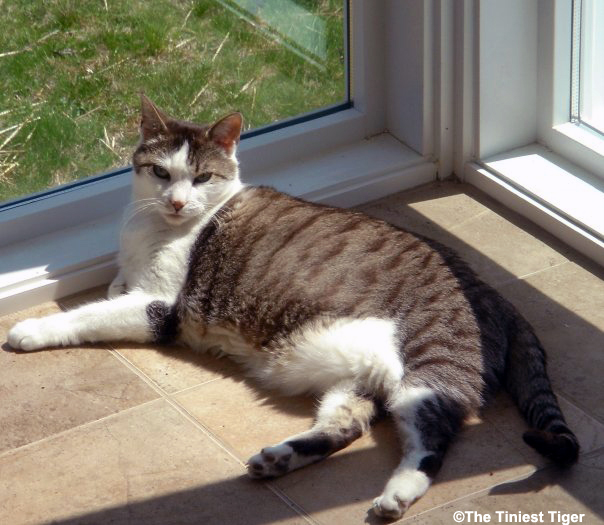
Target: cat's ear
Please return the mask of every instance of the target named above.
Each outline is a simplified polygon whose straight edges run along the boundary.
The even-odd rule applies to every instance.
[[[221,147],[230,155],[238,143],[242,129],[243,123],[243,118],[241,113],[236,112],[226,116],[218,121],[210,127],[206,134],[208,138]]]
[[[170,120],[168,116],[157,107],[151,100],[141,93],[141,113],[140,132],[143,140],[147,140],[167,131],[167,122]]]

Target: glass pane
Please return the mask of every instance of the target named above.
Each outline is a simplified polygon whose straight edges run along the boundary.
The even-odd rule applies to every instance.
[[[345,9],[344,0],[152,0],[49,0],[42,2],[27,0],[10,0],[0,11],[0,140],[0,202],[32,193],[128,164],[138,136],[139,92],[145,92],[158,106],[177,117],[202,123],[211,121],[228,112],[238,110],[245,114],[246,130],[347,101]]]
[[[572,60],[571,111],[571,120],[586,125],[599,132],[604,134],[604,0],[573,0],[573,27]]]
[[[604,0],[582,0],[582,7],[581,41],[580,82],[580,120],[604,134]]]

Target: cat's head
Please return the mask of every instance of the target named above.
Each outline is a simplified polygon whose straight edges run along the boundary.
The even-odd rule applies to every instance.
[[[159,213],[168,224],[176,226],[207,214],[239,190],[241,186],[239,179],[238,164],[235,154],[242,127],[242,117],[240,113],[231,113],[210,126],[201,126],[169,117],[142,94],[142,105],[140,131],[141,140],[133,156],[133,166],[134,170],[133,187],[134,206]]]

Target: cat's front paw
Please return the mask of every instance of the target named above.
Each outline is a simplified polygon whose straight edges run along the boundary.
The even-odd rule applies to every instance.
[[[10,346],[14,349],[19,350],[30,351],[35,350],[49,346],[49,343],[44,326],[44,321],[41,319],[27,319],[18,323],[9,330],[7,340]]]
[[[256,479],[281,476],[290,470],[290,461],[294,452],[292,448],[286,444],[281,444],[271,447],[265,447],[260,453],[253,456],[248,460],[247,467],[249,476]]]

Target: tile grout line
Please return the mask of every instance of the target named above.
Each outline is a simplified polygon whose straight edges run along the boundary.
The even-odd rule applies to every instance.
[[[527,274],[522,275],[517,278],[518,279],[524,280],[535,275],[545,272],[558,267],[563,266],[567,264],[570,264],[570,260],[567,259],[565,260],[550,266],[549,267],[534,271]]]
[[[13,454],[43,443],[59,438],[81,429],[85,429],[100,422],[102,422],[151,404],[159,401],[162,398],[156,398],[144,402],[107,415],[97,419],[89,421],[73,427],[63,430],[42,438],[11,449],[0,452],[0,460]]]
[[[142,379],[160,394],[161,398],[200,431],[217,446],[225,452],[241,466],[245,468],[245,464],[226,443],[224,443],[207,427],[199,421],[184,407],[175,399],[171,396],[181,393],[169,394],[160,387],[149,377],[128,360],[115,349],[111,348],[110,352],[115,353],[116,359],[120,360],[125,366]],[[293,510],[310,525],[318,525],[303,508],[270,482],[265,482],[264,485],[277,497],[284,503]],[[205,383],[216,381],[221,378],[216,378]]]
[[[215,382],[224,378],[222,377],[214,377],[216,378],[209,379],[200,383],[181,389],[171,393],[167,394],[170,397],[176,396],[178,395],[185,394],[198,388]]]
[[[220,380],[222,379],[226,379],[230,378],[234,376],[234,374],[225,375],[220,377],[216,377],[196,384],[171,393],[166,394],[171,397],[179,395],[188,393],[198,388]]]
[[[589,459],[593,457],[597,457],[601,455],[604,451],[604,446],[603,446],[586,453],[579,457],[579,458],[578,464],[582,464],[580,462],[581,459]]]
[[[590,414],[585,410],[578,405],[564,392],[561,393],[554,391],[555,395],[562,398],[576,410],[580,412],[584,416],[591,420],[591,422],[595,423],[599,426],[604,426],[604,424]]]
[[[116,359],[142,379],[146,383],[159,393],[163,397],[169,397],[182,394],[221,379],[231,377],[235,374],[230,374],[206,380],[173,392],[169,392],[163,388],[154,380],[141,369],[133,363],[117,349],[109,343],[105,343],[107,348]]]
[[[447,232],[453,232],[458,229],[470,223],[476,219],[488,213],[493,211],[489,209],[486,209],[479,212],[475,215],[467,218],[458,223],[455,224],[447,228],[441,227]]]
[[[153,380],[132,364],[123,356],[109,343],[101,343],[99,346],[104,350],[108,351],[110,355],[127,368],[159,395],[159,397],[126,408],[101,417],[52,434],[26,444],[0,452],[0,460],[13,454],[28,448],[65,435],[69,433],[80,429],[84,429],[96,423],[124,414],[162,399],[168,400],[170,395],[157,385]],[[190,388],[196,388],[205,382]],[[220,378],[216,378],[208,381],[211,382]]]
[[[505,279],[489,285],[492,289],[493,287],[497,292],[501,293],[501,289],[506,287],[519,281],[524,281],[530,277],[546,272],[553,268],[557,268],[564,265],[569,263],[571,261],[562,261],[546,268],[542,268],[539,270],[515,277],[513,276],[508,279]],[[478,276],[484,281],[484,278],[477,272]]]
[[[428,513],[443,508],[448,505],[472,498],[483,493],[487,493],[493,488],[505,483],[513,482],[525,479],[535,474],[539,469],[535,469],[534,471],[510,478],[499,481],[499,482],[489,486],[464,495],[449,501],[440,504],[409,517],[404,517],[399,521],[395,522],[393,525],[400,523],[403,523],[407,520],[411,520]]]
[[[216,445],[244,468],[245,464],[227,445],[222,443],[210,430],[198,421],[185,409],[167,394],[159,397],[99,418],[53,434],[15,448],[0,452],[0,461],[13,455],[39,445],[88,428],[133,411],[145,406],[164,401],[191,423]],[[264,486],[293,511],[310,525],[318,525],[302,507],[289,497],[280,489],[269,482],[263,482]],[[159,386],[152,385],[156,391],[162,392]],[[130,369],[129,363],[123,363]],[[112,353],[116,351],[113,349],[108,350]],[[221,378],[214,378],[211,382]],[[138,371],[134,368],[133,372]]]
[[[174,399],[166,397],[166,401],[186,419],[197,428],[216,445],[229,455],[239,464],[245,468],[246,464],[238,457],[233,449],[227,444],[222,442],[219,437],[214,434],[211,430],[198,420],[184,407]],[[302,507],[290,498],[280,489],[269,482],[262,484],[269,489],[274,494],[311,525],[316,525],[316,523]]]
[[[204,425],[200,422],[185,408],[173,397],[182,393],[180,391],[172,394],[167,392],[158,385],[153,380],[121,354],[118,350],[112,349],[111,351],[121,363],[134,373],[157,392],[167,403],[192,423],[220,447],[244,467],[244,464],[229,447],[225,444]],[[215,378],[204,383],[189,388],[193,389],[205,384],[213,382],[221,378]],[[185,392],[190,389],[184,389]]]
[[[136,375],[145,383],[163,398],[167,398],[169,394],[166,392],[154,381],[141,370],[133,364],[126,358],[116,349],[110,344],[108,344],[109,351],[113,356],[116,359],[125,366],[132,372]]]
[[[481,494],[486,493],[492,489],[500,485],[525,479],[537,473],[550,469],[555,469],[556,467],[552,465],[545,465],[541,467],[537,467],[531,472],[507,479],[502,480],[490,486],[470,493],[440,504],[409,517],[404,517],[399,521],[395,522],[395,524],[404,522],[407,520],[411,520],[420,516],[436,510],[441,509],[448,505],[456,503],[464,500],[469,499]],[[596,457],[604,451],[604,447],[599,447],[601,448],[589,452],[580,457],[587,459],[591,457]]]
[[[265,482],[264,485],[269,490],[279,499],[300,517],[310,525],[319,525],[319,522],[315,521],[301,506],[291,499],[280,489],[269,482]]]
[[[515,277],[496,283],[493,287],[497,289],[507,286],[517,281],[521,280],[525,280],[531,277],[559,267],[571,263],[571,260],[565,260],[548,267],[544,268],[519,276]]]
[[[115,349],[106,344],[106,349],[119,361],[154,390],[159,397],[79,425],[26,444],[0,453],[0,461],[19,452],[89,427],[138,409],[156,402],[164,401],[198,429],[206,437],[233,459],[241,466],[245,468],[245,464],[226,443],[224,443],[174,399],[143,372],[130,362]],[[264,482],[264,486],[293,511],[310,525],[318,525],[302,507],[290,498],[280,489],[269,482]],[[201,384],[208,384],[221,378],[215,378]],[[192,389],[202,385],[195,385]]]
[[[206,427],[198,421],[183,407],[148,376],[143,371],[139,369],[116,350],[112,349],[111,351],[116,357],[120,361],[129,369],[139,377],[159,394],[161,399],[168,403],[171,407],[175,409],[184,417],[192,423],[217,445],[235,459],[238,463],[243,464],[235,454],[225,445]]]

